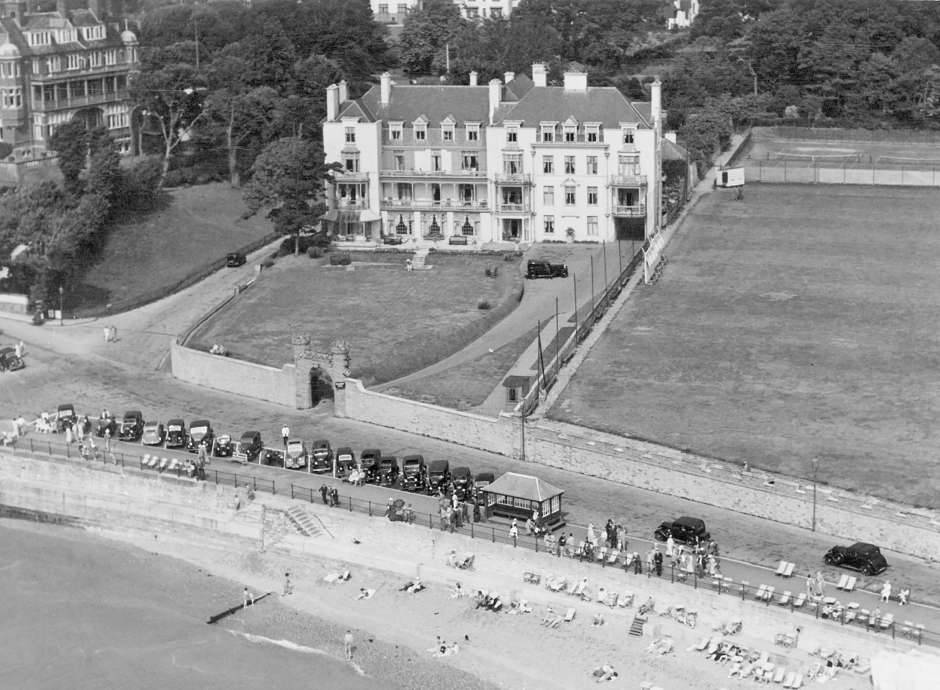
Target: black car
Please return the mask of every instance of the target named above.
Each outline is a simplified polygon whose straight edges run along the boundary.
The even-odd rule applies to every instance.
[[[260,455],[260,464],[278,467],[285,467],[285,453],[284,449],[264,447]]]
[[[330,472],[332,469],[333,452],[329,441],[324,439],[318,439],[313,441],[312,445],[310,465],[311,471],[317,473]]]
[[[360,464],[365,474],[365,481],[372,483],[378,482],[381,474],[381,451],[377,449],[364,449],[360,455]]]
[[[125,411],[122,421],[119,434],[119,439],[123,441],[135,442],[140,441],[143,433],[144,425],[144,419],[142,413],[137,410]]]
[[[404,241],[404,237],[400,235],[387,235],[382,238],[383,244],[388,245],[402,245]]]
[[[688,517],[681,517],[673,521],[663,522],[654,532],[655,538],[660,541],[666,541],[670,535],[674,541],[687,544],[693,544],[697,541],[710,541],[710,536],[702,519]]]
[[[15,371],[24,368],[25,364],[22,358],[17,355],[15,348],[9,347],[0,348],[0,371]]]
[[[380,461],[379,480],[382,485],[387,486],[393,486],[397,483],[399,475],[399,468],[396,456],[386,456],[382,455]]]
[[[211,451],[214,440],[214,432],[208,420],[197,420],[190,423],[186,447],[187,451],[194,453],[198,452],[200,444],[204,443],[206,448],[207,453]]]
[[[217,457],[231,457],[233,454],[235,445],[230,435],[226,434],[222,434],[216,438],[212,454]]]
[[[887,569],[888,563],[877,546],[867,543],[858,542],[848,546],[836,546],[830,549],[824,556],[825,564],[857,570],[868,576],[874,576]]]
[[[355,454],[351,448],[347,447],[338,447],[335,454],[336,460],[336,476],[341,477],[346,477],[356,466],[356,459]]]
[[[469,468],[461,466],[454,469],[451,475],[455,493],[459,501],[466,501],[471,498],[473,487],[473,477]]]
[[[562,277],[568,277],[568,266],[564,263],[554,263],[545,259],[537,259],[527,261],[527,267],[526,278],[530,279]]]
[[[257,461],[262,450],[263,446],[260,432],[256,431],[247,431],[242,434],[231,457],[233,461],[239,461],[244,463]]]
[[[186,444],[186,424],[183,419],[175,418],[168,421],[166,428],[166,433],[165,448],[183,448]]]
[[[56,430],[62,433],[66,429],[72,427],[77,419],[77,415],[73,404],[61,404],[57,406],[56,421]]]
[[[240,252],[231,252],[226,255],[226,267],[238,267],[243,265],[246,263],[247,259],[244,253]]]
[[[401,481],[402,489],[409,491],[419,491],[425,488],[427,481],[427,470],[423,456],[417,454],[403,457],[402,462],[402,477]]]
[[[479,472],[474,477],[472,486],[474,502],[480,506],[484,505],[484,498],[483,489],[487,486],[495,481],[495,473],[487,471]]]
[[[434,493],[439,490],[446,491],[450,482],[450,473],[449,462],[446,460],[434,460],[429,463],[428,468],[428,472],[427,489],[429,493]]]

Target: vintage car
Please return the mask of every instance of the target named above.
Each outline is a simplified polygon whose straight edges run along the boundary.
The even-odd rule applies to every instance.
[[[703,520],[691,517],[680,517],[673,521],[663,522],[654,532],[655,538],[660,541],[666,541],[671,535],[674,541],[686,544],[693,544],[699,541],[709,541],[710,537]]]
[[[58,404],[55,421],[56,423],[56,431],[63,432],[74,425],[78,418],[73,404]]]
[[[138,410],[129,410],[124,413],[121,424],[119,434],[119,439],[123,441],[134,442],[140,441],[143,432],[144,422],[142,413]]]
[[[530,279],[564,277],[568,277],[568,266],[564,263],[552,262],[546,259],[536,259],[527,261],[527,267],[526,278]]]
[[[25,362],[21,357],[17,356],[15,348],[9,347],[0,348],[0,371],[15,371],[25,367]]]
[[[184,420],[179,418],[169,419],[166,428],[166,433],[165,448],[183,448],[186,444],[187,440],[186,435],[186,424]]]
[[[322,473],[332,471],[332,466],[333,452],[329,441],[324,439],[317,439],[312,442],[311,459],[311,472]]]
[[[430,493],[435,493],[440,490],[446,492],[449,486],[450,480],[449,461],[445,460],[433,460],[428,465],[427,491]]]
[[[364,449],[360,455],[360,465],[365,474],[365,482],[375,483],[379,481],[381,472],[381,451],[378,449]]]
[[[859,542],[848,546],[834,546],[824,556],[825,564],[857,570],[868,576],[873,576],[879,574],[888,568],[888,563],[878,547],[872,544]]]
[[[382,456],[380,460],[379,482],[384,486],[393,486],[397,483],[400,473],[397,458],[394,456]]]
[[[160,446],[164,442],[165,436],[165,429],[163,424],[159,422],[147,421],[144,425],[141,440],[142,444],[149,446]]]
[[[427,470],[423,456],[418,454],[412,455],[404,456],[402,460],[402,470],[401,477],[402,489],[409,491],[419,491],[424,489],[427,485]]]
[[[348,475],[350,471],[356,468],[356,458],[352,449],[348,447],[339,447],[336,451],[336,477],[344,477]]]
[[[222,434],[216,438],[212,454],[217,457],[231,457],[234,451],[235,445],[230,435],[226,434]]]
[[[207,453],[211,451],[214,440],[214,433],[209,420],[194,420],[190,425],[186,447],[187,451],[193,453],[197,453],[200,445],[204,443],[206,448]]]
[[[234,450],[231,457],[233,461],[243,462],[241,463],[255,462],[258,460],[263,447],[260,432],[251,430],[243,433]]]
[[[278,448],[264,447],[260,453],[259,464],[277,467],[285,467],[286,453],[283,448]]]
[[[487,486],[495,481],[495,473],[487,471],[476,473],[473,482],[473,501],[478,505],[484,505],[484,498],[483,489]]]
[[[463,501],[470,500],[473,490],[473,476],[469,468],[464,466],[454,468],[451,474],[451,478],[456,496],[458,500]]]
[[[285,467],[288,469],[303,469],[307,467],[308,461],[308,453],[305,443],[301,440],[292,439],[287,442]]]
[[[240,252],[231,252],[226,255],[226,267],[238,267],[243,265],[246,263],[247,259],[244,253]]]
[[[110,414],[107,416],[101,416],[96,420],[94,430],[95,435],[99,437],[105,437],[107,432],[111,432],[109,434],[111,438],[116,438],[118,431],[118,425],[117,420]]]

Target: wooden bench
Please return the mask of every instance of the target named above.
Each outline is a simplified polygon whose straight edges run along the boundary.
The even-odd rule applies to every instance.
[[[469,245],[469,237],[462,235],[454,235],[449,237],[448,242],[451,245]]]

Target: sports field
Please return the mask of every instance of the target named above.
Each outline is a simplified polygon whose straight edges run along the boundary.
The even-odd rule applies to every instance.
[[[940,436],[940,230],[936,224],[940,192],[931,189],[808,185],[751,185],[740,202],[729,193],[713,193],[701,198],[666,251],[669,262],[659,282],[636,293],[588,356],[548,416],[601,429],[655,440],[672,446],[803,477],[812,476],[811,458],[819,457],[819,481],[930,507],[940,507],[938,447]]]
[[[940,139],[934,132],[873,132],[862,130],[820,129],[785,127],[754,127],[746,149],[736,158],[764,161],[801,161],[818,163],[871,165],[886,166],[940,166]]]

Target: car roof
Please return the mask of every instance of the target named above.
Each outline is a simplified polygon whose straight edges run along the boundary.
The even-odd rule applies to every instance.
[[[880,552],[880,548],[870,543],[860,542],[852,544],[849,548],[855,551],[866,552]]]
[[[252,430],[248,431],[244,431],[240,438],[251,437],[260,437],[260,432]]]
[[[202,419],[198,420],[190,422],[190,427],[203,426],[211,427],[211,423],[208,420]]]
[[[137,410],[129,410],[125,411],[124,416],[142,416],[142,415],[141,411]]]
[[[480,472],[475,475],[475,479],[478,481],[483,481],[487,480],[491,481],[491,482],[495,480],[495,472],[485,471],[484,472]]]
[[[674,524],[683,525],[697,530],[706,528],[704,521],[698,518],[684,516],[677,518],[674,522]]]
[[[434,469],[438,469],[449,468],[449,461],[445,460],[434,460],[429,463],[429,467]]]
[[[145,421],[144,424],[145,427],[151,427],[160,426],[162,422],[156,421]]]
[[[457,475],[467,475],[471,474],[470,469],[465,466],[456,467],[452,470],[452,474]]]
[[[185,425],[185,423],[183,419],[179,418],[173,418],[168,420],[167,424],[172,424]]]
[[[424,461],[423,455],[418,454],[408,455],[403,457],[403,462],[418,461]]]

